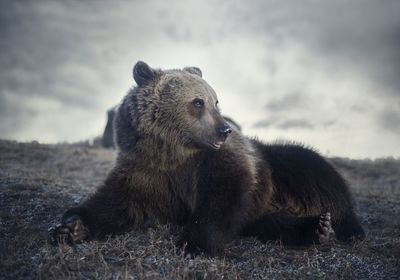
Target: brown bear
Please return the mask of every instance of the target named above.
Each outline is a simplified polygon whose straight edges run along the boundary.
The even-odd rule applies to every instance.
[[[70,209],[62,216],[61,223],[49,229],[53,242],[77,243],[84,240],[101,238],[107,235],[125,232],[133,228],[142,227],[153,222],[170,223],[185,226],[178,244],[188,254],[206,253],[210,255],[218,254],[226,243],[238,236],[255,236],[262,240],[279,240],[288,245],[308,245],[326,242],[334,236],[343,241],[364,237],[364,232],[353,210],[353,202],[346,183],[334,168],[316,152],[300,145],[288,144],[267,144],[243,136],[239,130],[229,124],[220,114],[217,95],[202,77],[201,70],[193,66],[179,70],[166,70],[154,69],[140,61],[134,66],[133,76],[137,86],[130,90],[117,109],[114,122],[116,142],[119,150],[115,166],[97,192],[78,207]]]

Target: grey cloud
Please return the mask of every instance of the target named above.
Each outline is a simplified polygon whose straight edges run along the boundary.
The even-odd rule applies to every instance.
[[[313,129],[314,127],[315,126],[308,121],[304,119],[295,119],[293,120],[288,120],[283,122],[278,125],[278,127],[284,130],[300,128],[298,129]]]
[[[272,127],[282,129],[282,130],[299,129],[311,130],[315,128],[315,125],[313,124],[309,121],[305,119],[292,119],[280,121],[276,119],[271,119],[269,120],[265,120],[257,122],[252,126],[255,128],[267,128]]]
[[[350,108],[354,111],[361,113],[363,113],[368,112],[368,108],[367,107],[360,104],[353,104]]]
[[[398,103],[386,108],[379,114],[379,120],[383,128],[400,135],[400,102]]]
[[[337,124],[338,123],[334,120],[328,120],[330,121],[326,121],[322,123],[322,127],[325,128],[330,128]]]
[[[3,138],[11,134],[15,131],[25,129],[23,128],[30,124],[27,121],[36,116],[37,116],[37,112],[31,109],[32,108],[27,108],[23,106],[23,102],[15,98],[1,94],[0,95],[0,119],[4,121],[0,121],[0,130]]]
[[[309,99],[307,95],[303,93],[299,92],[295,92],[297,93],[292,93],[282,96],[283,97],[273,99],[268,102],[266,106],[265,106],[268,112],[294,111],[300,107],[304,108],[309,106],[308,105]]]
[[[110,33],[115,32],[108,18],[102,16],[107,10],[107,1],[53,1],[43,0],[27,1],[0,1],[0,78],[0,95],[3,106],[0,106],[0,116],[2,117],[1,134],[5,137],[13,131],[22,131],[32,118],[32,114],[41,114],[45,110],[39,101],[36,107],[26,106],[26,100],[33,101],[35,97],[48,100],[60,105],[59,113],[63,114],[65,109],[74,108],[90,111],[95,111],[100,105],[101,97],[109,94],[109,81],[119,73],[113,73],[113,56],[108,54],[116,51],[119,46],[111,44]],[[114,3],[113,9],[118,7],[119,3]],[[45,127],[39,127],[38,131],[47,129]],[[144,32],[143,37],[150,33]],[[12,99],[6,96],[13,95]]]
[[[183,41],[190,41],[192,38],[192,33],[190,29],[186,26],[178,26],[171,24],[169,24],[164,27],[164,28],[166,35],[170,37],[172,39],[178,42]]]
[[[77,59],[74,56],[85,52],[84,33],[79,33],[83,30],[68,29],[55,18],[58,13],[62,13],[64,8],[62,4],[49,1],[0,1],[0,60],[0,117],[2,121],[0,125],[0,131],[1,137],[13,138],[17,135],[21,135],[28,130],[36,130],[38,136],[50,128],[45,116],[47,108],[38,100],[53,101],[53,105],[60,107],[57,113],[63,115],[66,108],[72,107],[90,110],[98,106],[96,97],[99,86],[97,79],[84,79],[81,72],[76,69],[64,71],[65,64]],[[61,135],[61,130],[65,129],[66,124],[59,123],[60,141],[65,137]],[[39,6],[48,4],[49,8],[40,10]],[[35,105],[27,104],[34,101]],[[65,15],[69,14],[64,10]],[[59,115],[53,118],[58,119]]]
[[[274,122],[270,120],[262,120],[257,122],[252,126],[255,128],[266,128],[270,127],[274,125]]]
[[[400,1],[365,1],[361,0],[347,1],[342,0],[336,1],[261,1],[253,1],[251,6],[244,2],[236,2],[230,6],[229,12],[233,13],[232,27],[236,32],[251,33],[255,32],[267,38],[267,44],[277,47],[291,42],[300,43],[314,51],[316,55],[329,62],[330,60],[332,76],[336,75],[336,71],[352,68],[356,71],[367,74],[369,78],[394,89],[400,89],[400,53],[399,49],[400,39],[400,19],[399,15]],[[399,94],[399,90],[392,90],[385,93]]]

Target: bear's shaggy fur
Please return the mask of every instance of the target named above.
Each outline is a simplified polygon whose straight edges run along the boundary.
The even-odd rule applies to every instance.
[[[213,255],[218,254],[226,243],[238,236],[256,236],[262,240],[280,240],[287,245],[310,245],[328,241],[335,233],[338,240],[345,241],[363,237],[364,233],[353,211],[353,202],[346,183],[330,164],[315,152],[299,145],[287,144],[267,145],[243,136],[238,129],[231,128],[219,112],[217,96],[214,91],[202,78],[200,69],[192,67],[181,70],[165,70],[153,69],[143,62],[138,62],[134,68],[133,75],[137,85],[126,95],[116,113],[114,122],[116,141],[119,151],[115,167],[95,194],[78,207],[70,209],[65,213],[60,224],[51,229],[51,236],[55,242],[75,243],[84,240],[104,237],[109,234],[121,233],[132,228],[143,227],[155,221],[163,223],[168,222],[185,226],[178,244],[187,253],[195,254],[203,252]]]

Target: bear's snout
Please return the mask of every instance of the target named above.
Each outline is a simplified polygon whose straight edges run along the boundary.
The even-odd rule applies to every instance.
[[[220,138],[224,140],[226,139],[228,135],[232,132],[232,130],[229,124],[225,122],[222,126],[217,128],[217,133]]]

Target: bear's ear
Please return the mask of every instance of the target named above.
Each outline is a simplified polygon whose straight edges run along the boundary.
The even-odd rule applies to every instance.
[[[138,61],[135,65],[133,69],[133,77],[138,86],[141,86],[148,82],[152,80],[156,77],[156,71],[149,66],[149,65],[142,61]]]
[[[192,74],[197,75],[201,77],[202,77],[202,71],[197,67],[185,67],[183,70]]]

